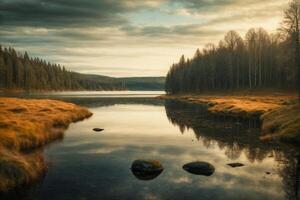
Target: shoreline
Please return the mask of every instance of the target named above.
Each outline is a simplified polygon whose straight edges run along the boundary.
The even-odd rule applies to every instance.
[[[280,93],[271,95],[266,93],[267,94],[245,94],[223,95],[193,95],[189,94],[175,95],[162,95],[155,98],[166,100],[175,100],[188,103],[200,104],[206,106],[208,111],[213,115],[226,117],[248,119],[256,118],[260,120],[262,124],[261,129],[262,133],[261,140],[276,140],[293,144],[300,144],[300,106],[297,102],[297,96],[293,94]]]
[[[85,108],[73,104],[55,100],[49,100],[23,99],[0,97],[0,166],[1,164],[0,173],[0,192],[4,192],[20,186],[30,184],[40,179],[47,170],[47,165],[44,160],[42,147],[55,140],[62,138],[65,131],[71,123],[83,120],[90,117],[93,114]]]
[[[28,89],[30,90],[22,89],[1,89],[0,87],[0,94],[13,94],[32,93],[41,93],[58,92],[80,92],[84,91],[87,92],[91,92],[95,91],[97,92],[101,91],[105,92],[110,91],[131,91],[127,89],[118,89],[100,90],[88,90],[80,89],[68,90],[62,89],[54,90],[50,90],[42,89],[44,90]]]

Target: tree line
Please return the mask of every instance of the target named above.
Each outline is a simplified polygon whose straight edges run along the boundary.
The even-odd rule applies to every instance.
[[[219,43],[218,45],[212,44],[207,44],[200,52],[199,48],[192,59],[186,59],[184,55],[180,58],[179,62],[172,65],[166,77],[166,92],[172,94],[178,93],[197,92],[212,90],[228,90],[245,89],[268,88],[294,89],[298,88],[300,93],[300,65],[299,42],[300,6],[298,0],[293,0],[285,12],[284,20],[280,31],[274,34],[270,34],[262,28],[250,29],[243,38],[235,31],[229,31]]]
[[[122,89],[122,85],[121,82],[110,79],[99,79],[91,78],[87,75],[82,74],[66,70],[64,66],[60,66],[59,64],[53,64],[41,59],[37,58],[30,58],[27,52],[23,54],[10,47],[8,48],[4,48],[0,46],[0,89],[12,89],[35,90],[109,90]]]

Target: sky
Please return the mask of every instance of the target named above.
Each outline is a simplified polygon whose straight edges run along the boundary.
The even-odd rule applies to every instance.
[[[165,76],[169,68],[173,63],[178,61],[180,56],[192,57],[197,48],[202,48],[209,43],[218,43],[228,30],[237,30],[243,38],[250,27],[262,27],[271,32],[275,32],[280,25],[283,17],[283,12],[287,5],[289,0],[0,0],[0,43],[4,46],[11,46],[22,52],[26,51],[32,56],[37,56],[51,62],[63,65],[70,70],[83,73],[105,75],[116,77],[135,76]]]

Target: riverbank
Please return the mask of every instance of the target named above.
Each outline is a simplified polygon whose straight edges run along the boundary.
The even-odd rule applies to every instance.
[[[36,100],[32,99],[28,100],[24,99],[8,98],[0,98],[0,181],[0,191],[6,191],[12,188],[31,183],[37,180],[43,175],[47,168],[47,166],[43,158],[41,147],[52,141],[63,137],[63,133],[68,127],[70,123],[79,121],[89,117],[93,114],[86,109],[72,104],[54,100]]]
[[[169,99],[205,105],[209,112],[218,116],[240,118],[247,119],[256,118],[260,118],[262,123],[262,135],[261,139],[266,140],[274,139],[275,140],[279,140],[291,143],[300,143],[300,107],[297,103],[297,96],[292,94],[278,93],[270,95],[257,94],[229,95],[220,96],[222,95],[164,95],[157,97],[160,99]]]

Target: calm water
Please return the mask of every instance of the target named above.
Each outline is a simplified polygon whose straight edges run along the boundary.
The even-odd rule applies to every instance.
[[[2,197],[4,199],[83,200],[90,199],[200,199],[273,199],[299,199],[299,156],[297,157],[297,149],[281,145],[261,142],[257,139],[259,134],[259,124],[256,120],[248,121],[241,121],[234,119],[227,119],[215,118],[206,113],[204,108],[200,106],[172,101],[157,100],[153,98],[158,92],[137,93],[131,92],[89,93],[71,92],[73,93],[47,94],[42,95],[33,94],[29,97],[38,98],[48,98],[61,99],[79,104],[87,107],[95,114],[90,119],[71,125],[65,134],[63,140],[53,143],[44,149],[45,157],[49,165],[49,169],[43,180],[35,186],[13,192]],[[132,173],[130,169],[132,162],[137,159],[155,159],[161,161],[165,169],[157,178],[149,181],[143,181],[136,178]],[[190,174],[182,169],[182,165],[193,161],[204,161],[209,162],[215,166],[216,170],[212,176],[207,177]],[[241,162],[247,166],[239,168],[232,168],[226,165],[231,162]],[[91,130],[96,127],[104,128],[104,132],[96,133]]]

